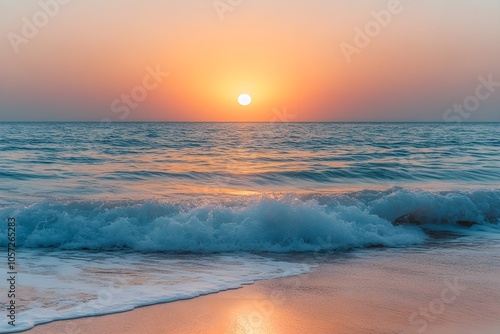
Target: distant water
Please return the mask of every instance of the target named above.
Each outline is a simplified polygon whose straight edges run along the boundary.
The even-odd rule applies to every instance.
[[[404,123],[340,124],[334,123],[288,124],[142,123],[110,124],[90,123],[0,124],[0,192],[8,195],[3,201],[53,197],[88,199],[145,199],[170,197],[174,194],[188,194],[253,191],[259,192],[338,192],[347,189],[386,189],[392,186],[410,187],[442,190],[484,187],[497,187],[500,183],[500,124],[426,124]]]
[[[111,124],[89,123],[0,123],[0,218],[15,216],[18,222],[19,271],[22,281],[20,329],[55,319],[106,313],[238,287],[256,279],[287,276],[309,271],[314,261],[295,261],[291,252],[311,253],[377,246],[402,247],[425,243],[438,231],[499,234],[500,209],[500,124],[454,124],[376,123],[354,124],[323,123],[297,124],[133,123]],[[420,226],[394,226],[391,222],[407,214]],[[6,247],[6,237],[1,237],[0,246]],[[0,332],[10,328],[2,321]],[[463,227],[464,222],[476,224],[469,228]]]

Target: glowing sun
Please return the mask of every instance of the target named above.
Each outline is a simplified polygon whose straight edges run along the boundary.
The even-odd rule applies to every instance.
[[[250,95],[246,94],[241,94],[238,99],[238,103],[243,106],[245,106],[249,105],[252,101],[252,99]]]

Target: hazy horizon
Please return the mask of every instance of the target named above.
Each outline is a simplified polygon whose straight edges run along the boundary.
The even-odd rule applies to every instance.
[[[110,124],[114,123],[121,124],[148,123],[194,123],[192,124],[201,123],[218,123],[222,124],[226,123],[231,124],[236,124],[240,123],[243,124],[247,123],[268,124],[302,124],[306,123],[319,124],[325,123],[340,124],[350,124],[348,123],[357,124],[384,123],[405,124],[409,123],[422,124],[444,124],[451,125],[492,123],[500,123],[500,121],[466,121],[462,123],[455,123],[443,121],[289,121],[285,122],[255,121],[107,121],[95,121],[91,120],[83,121],[35,121],[17,121],[0,121],[0,123],[92,123]]]

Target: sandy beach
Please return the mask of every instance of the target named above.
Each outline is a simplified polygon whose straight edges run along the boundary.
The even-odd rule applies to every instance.
[[[484,256],[499,248],[498,239],[471,243],[467,252],[451,247],[464,241],[453,241],[439,247],[359,251],[341,255],[335,254],[315,256],[319,266],[308,274],[285,278],[259,281],[240,289],[208,295],[188,300],[139,308],[130,312],[44,324],[27,332],[31,334],[65,333],[69,334],[86,333],[126,334],[131,333],[263,333],[325,333],[396,333],[400,334],[421,333],[474,333],[495,334],[500,332],[500,256]]]

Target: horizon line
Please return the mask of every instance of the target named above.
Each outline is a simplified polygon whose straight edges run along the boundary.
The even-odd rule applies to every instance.
[[[360,123],[358,124],[375,123],[392,123],[396,124],[411,123],[438,124],[452,124],[456,125],[461,124],[475,124],[479,123],[483,124],[492,123],[500,123],[500,121],[471,121],[457,122],[435,121],[292,121],[282,122],[278,121],[274,122],[266,121],[106,121],[108,122],[100,121],[0,121],[0,124],[19,123],[84,123],[123,124],[146,123],[170,123],[175,124],[184,123],[189,123],[198,124],[203,123],[212,124],[216,123],[227,124],[300,124],[318,124],[323,123],[352,124]]]

